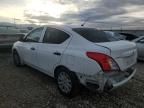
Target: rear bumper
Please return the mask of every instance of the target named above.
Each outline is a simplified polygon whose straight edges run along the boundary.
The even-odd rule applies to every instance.
[[[136,73],[136,69],[135,68],[133,69],[131,68],[126,71],[124,72],[118,72],[118,74],[114,74],[108,75],[109,74],[105,75],[100,75],[97,81],[87,80],[86,86],[90,89],[94,91],[101,91],[99,92],[106,91],[110,91],[115,89],[123,85],[129,81],[135,74]]]
[[[134,70],[130,76],[124,80],[115,84],[113,84],[114,89],[116,87],[118,87],[122,85],[128,81],[135,75],[136,71],[136,69],[134,69]]]
[[[136,69],[133,70],[132,69],[130,73],[127,77],[127,75],[122,79],[124,80],[118,81],[111,81],[107,80],[110,82],[106,82],[104,90],[108,91],[106,90],[110,91],[115,89],[123,85],[129,81],[135,74],[136,73]]]

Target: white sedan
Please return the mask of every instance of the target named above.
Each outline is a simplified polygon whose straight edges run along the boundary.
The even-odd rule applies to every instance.
[[[50,76],[55,78],[60,92],[61,93],[66,96],[74,96],[78,91],[81,84],[91,89],[99,91],[111,90],[120,86],[124,84],[133,77],[136,71],[135,67],[137,56],[136,43],[120,40],[110,40],[108,36],[104,32],[94,29],[96,28],[80,27],[70,27],[62,25],[51,25],[49,26],[41,27],[37,28],[32,31],[22,39],[14,44],[12,49],[13,59],[16,66],[20,66],[25,64],[30,66]]]

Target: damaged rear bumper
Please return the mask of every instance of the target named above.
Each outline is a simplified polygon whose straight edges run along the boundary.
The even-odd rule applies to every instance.
[[[135,74],[136,73],[136,69],[134,68],[129,68],[131,69],[128,69],[124,72],[114,72],[110,74],[103,74],[97,75],[97,76],[96,80],[86,80],[86,86],[90,89],[94,91],[99,91],[101,92],[106,91],[110,91],[119,87],[123,85],[129,81]]]

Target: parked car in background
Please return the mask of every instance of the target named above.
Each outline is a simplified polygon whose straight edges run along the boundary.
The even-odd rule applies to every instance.
[[[137,56],[136,44],[135,43],[122,40],[118,40],[116,39],[112,41],[106,33],[102,31],[96,30],[95,28],[81,27],[71,27],[60,25],[52,25],[50,26],[40,27],[33,30],[27,35],[22,39],[14,44],[12,49],[13,59],[16,66],[20,66],[24,64],[28,65],[56,79],[56,82],[59,90],[63,95],[68,96],[74,96],[79,90],[80,84],[84,85],[90,89],[97,91],[111,90],[123,85],[131,79],[134,75],[136,71],[135,67]]]
[[[140,37],[132,41],[136,43],[137,47],[138,55],[138,59],[140,60],[144,60],[144,36],[140,36]]]
[[[106,33],[112,38],[116,38],[122,40],[127,40],[131,41],[139,37],[137,36],[132,34],[126,33],[119,33],[111,31],[105,31],[105,33]]]
[[[124,36],[125,36],[125,39],[131,41],[139,37],[133,34],[125,33],[119,33]]]
[[[19,38],[25,36],[23,33],[7,34],[6,33],[4,34],[0,34],[0,49],[5,49],[3,50],[7,49],[6,50],[10,49],[11,50],[13,43],[19,40]]]
[[[115,32],[109,31],[103,31],[110,37],[108,38],[115,39],[113,38],[120,40],[125,40],[127,38],[125,36]]]

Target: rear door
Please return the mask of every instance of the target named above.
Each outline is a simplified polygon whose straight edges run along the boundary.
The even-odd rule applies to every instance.
[[[47,28],[43,39],[42,42],[38,48],[38,55],[39,65],[41,69],[45,72],[47,72],[47,74],[52,75],[53,75],[53,69],[55,66],[56,65],[60,62],[61,58],[63,55],[63,53],[67,46],[70,40],[70,35],[64,31],[60,30],[61,29],[51,28]]]
[[[38,28],[29,33],[25,38],[22,47],[21,45],[22,48],[21,53],[22,51],[23,58],[26,63],[31,65],[38,66],[37,53],[37,48],[39,44],[39,41],[43,31],[43,27],[39,27],[41,28]]]

